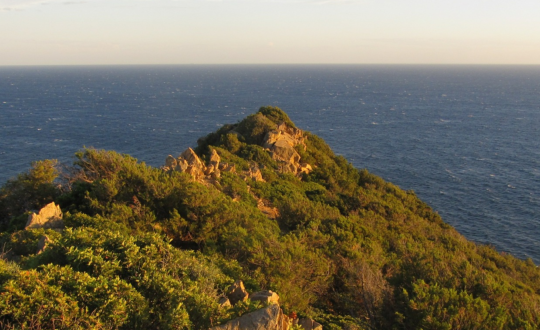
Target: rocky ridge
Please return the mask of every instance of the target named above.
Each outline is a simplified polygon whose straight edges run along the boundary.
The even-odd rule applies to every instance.
[[[306,138],[302,130],[289,126],[284,123],[280,123],[275,130],[271,130],[267,132],[261,145],[279,165],[279,170],[283,173],[291,173],[301,177],[304,173],[309,174],[313,169],[311,165],[301,161],[301,155],[294,149],[299,146],[306,150]],[[162,169],[166,171],[176,171],[188,173],[197,181],[202,182],[209,181],[220,177],[222,171],[237,173],[234,164],[222,163],[221,158],[216,150],[212,149],[209,156],[208,164],[204,163],[192,148],[187,148],[181,155],[176,158],[170,155],[166,158],[165,163]],[[260,169],[253,163],[249,170],[239,173],[245,180],[250,179],[257,181],[264,181]]]
[[[212,185],[216,180],[220,178],[222,172],[228,172],[235,173],[248,182],[251,180],[260,181],[265,181],[259,167],[253,162],[247,171],[237,172],[236,166],[225,162],[221,162],[221,158],[216,149],[211,149],[207,164],[202,160],[192,148],[188,148],[176,158],[169,154],[165,161],[165,165],[161,167],[164,171],[175,171],[184,172],[190,174],[195,181],[208,185]],[[265,134],[263,141],[261,145],[278,164],[280,173],[291,173],[301,178],[303,174],[309,174],[313,169],[311,165],[302,161],[301,157],[295,148],[299,146],[305,150],[307,148],[305,142],[307,138],[302,130],[297,128],[289,126],[283,122],[278,125],[276,129],[270,130]],[[257,200],[259,210],[265,214],[269,219],[276,219],[279,215],[278,210],[266,201],[261,199],[256,196],[252,196]],[[231,130],[227,134],[233,134],[237,136],[241,136],[238,132]]]
[[[222,172],[229,172],[236,173],[236,165],[221,162],[221,158],[215,149],[212,149],[207,166],[199,157],[192,148],[187,148],[177,159],[170,155],[166,158],[165,165],[161,168],[166,171],[176,171],[188,173],[197,181],[203,183],[213,182],[215,179],[220,178]],[[248,171],[245,171],[239,174],[246,179],[249,178],[258,181],[264,181],[260,170],[256,165],[252,165]]]

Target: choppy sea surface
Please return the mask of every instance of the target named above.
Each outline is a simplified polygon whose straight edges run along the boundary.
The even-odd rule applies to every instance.
[[[161,166],[168,154],[177,155],[190,146],[196,145],[196,140],[226,123],[235,123],[264,105],[280,106],[299,127],[317,134],[326,140],[336,153],[343,155],[358,168],[364,168],[405,189],[410,189],[439,212],[444,219],[470,240],[493,245],[499,250],[540,262],[540,66],[277,66],[176,66],[0,67],[0,184],[30,167],[30,161],[53,158],[69,163],[73,161],[73,154],[83,146],[110,149],[129,154],[153,166]]]

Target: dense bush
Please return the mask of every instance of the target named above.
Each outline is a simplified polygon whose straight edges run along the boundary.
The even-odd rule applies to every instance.
[[[296,148],[303,161],[311,164],[314,170],[301,178],[277,171],[277,163],[260,144],[267,133],[281,123],[295,126],[283,111],[274,107],[265,107],[235,125],[228,125],[200,140],[197,152],[206,161],[214,148],[224,162],[235,165],[236,171],[223,173],[219,179],[202,183],[194,181],[188,174],[151,168],[129,156],[109,151],[85,149],[77,153],[75,164],[56,182],[58,172],[54,161],[36,162],[31,170],[6,183],[0,191],[0,219],[3,230],[0,239],[3,248],[0,263],[0,324],[5,328],[203,329],[256,308],[248,303],[227,311],[217,308],[217,298],[233,280],[243,279],[250,290],[269,289],[279,292],[284,311],[312,317],[329,329],[535,329],[540,327],[540,273],[533,263],[497,253],[494,249],[469,242],[446,223],[411,191],[404,191],[365,170],[356,169],[342,157],[335,155],[322,139],[305,131],[306,148]],[[62,206],[66,228],[62,233],[44,229],[23,230],[27,212],[41,207],[53,200]],[[261,168],[265,182],[257,182],[241,175],[253,166]],[[261,202],[278,210],[277,219],[269,219],[257,208]],[[45,234],[51,241],[43,253],[36,255],[37,242]]]
[[[26,220],[26,212],[35,210],[53,201],[60,193],[59,187],[54,182],[59,173],[56,160],[45,160],[32,163],[32,167],[28,172],[19,174],[16,178],[10,179],[0,190],[0,230],[8,230],[20,229],[24,226],[23,219]]]

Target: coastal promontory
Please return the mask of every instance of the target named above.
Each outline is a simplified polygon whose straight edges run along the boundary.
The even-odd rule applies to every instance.
[[[163,149],[163,167],[151,167],[130,156],[112,151],[83,149],[76,154],[72,164],[60,164],[54,160],[35,161],[31,169],[9,180],[0,191],[0,329],[385,329],[538,329],[540,325],[540,272],[531,260],[521,260],[467,240],[411,191],[405,191],[336,155],[321,138],[296,126],[282,109],[264,106],[238,123],[225,125],[197,141],[197,145],[177,155]]]

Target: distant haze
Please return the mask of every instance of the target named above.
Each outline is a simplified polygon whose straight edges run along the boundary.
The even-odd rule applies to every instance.
[[[145,64],[336,63],[467,64],[540,64],[540,1],[536,0],[328,0],[218,0],[214,1],[188,0],[0,0],[0,65]]]

